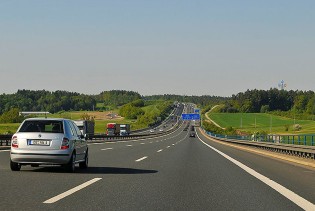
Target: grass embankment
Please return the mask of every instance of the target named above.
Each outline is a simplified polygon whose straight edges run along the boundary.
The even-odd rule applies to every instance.
[[[273,115],[262,113],[213,113],[211,112],[207,114],[210,118],[222,127],[226,128],[230,126],[244,132],[253,133],[259,131],[266,131],[267,133],[286,134],[315,134],[315,121],[307,120],[296,120],[289,118]],[[294,130],[293,125],[298,123],[302,128],[298,131]]]

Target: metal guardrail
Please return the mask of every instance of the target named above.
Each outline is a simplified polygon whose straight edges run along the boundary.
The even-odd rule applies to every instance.
[[[306,141],[305,135],[301,135],[304,139],[300,138],[296,139],[296,142],[294,142],[294,139],[283,139],[275,138],[275,135],[262,136],[262,137],[258,136],[256,139],[249,136],[229,136],[214,134],[210,132],[203,130],[207,135],[217,140],[238,144],[256,147],[271,151],[277,152],[290,155],[302,157],[311,159],[315,160],[315,146],[305,145]],[[287,136],[279,136],[282,137],[289,137]],[[293,143],[300,143],[298,144],[291,144]],[[313,140],[315,139],[310,139]]]
[[[260,135],[244,136],[240,136],[236,135],[234,136],[222,135],[209,132],[206,132],[212,136],[220,138],[231,139],[239,140],[252,141],[265,142],[272,143],[289,144],[296,145],[315,146],[315,135],[265,135]]]
[[[6,135],[0,135],[0,146],[10,146],[11,144],[11,142],[12,134],[8,134]]]
[[[96,142],[109,141],[113,141],[130,140],[140,138],[147,138],[156,137],[168,134],[175,131],[176,130],[180,127],[180,122],[178,122],[175,126],[168,130],[163,132],[159,132],[148,134],[138,134],[126,136],[109,136],[105,134],[91,134],[87,136],[87,140],[90,142]]]
[[[157,133],[155,134],[141,134],[137,135],[121,136],[109,136],[105,134],[96,134],[90,135],[87,137],[87,141],[90,142],[96,142],[113,141],[131,140],[139,138],[145,138],[154,137],[166,134],[164,133]]]

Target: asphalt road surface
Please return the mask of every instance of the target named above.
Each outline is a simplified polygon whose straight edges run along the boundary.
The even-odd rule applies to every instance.
[[[189,138],[190,131],[183,131],[184,125],[171,134],[156,138],[141,140],[112,143],[90,144],[89,149],[90,155],[89,168],[85,170],[77,168],[75,173],[66,173],[62,168],[52,167],[40,167],[34,168],[25,166],[18,172],[11,172],[9,165],[9,151],[0,151],[0,210],[278,210],[315,210],[315,170],[243,151],[208,140],[199,131],[196,138]]]

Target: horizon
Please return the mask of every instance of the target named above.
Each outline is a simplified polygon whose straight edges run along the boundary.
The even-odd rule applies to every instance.
[[[6,95],[15,94],[19,91],[25,90],[26,91],[45,91],[52,92],[61,91],[70,92],[87,95],[98,95],[102,93],[102,92],[117,91],[129,91],[134,92],[139,94],[143,97],[149,96],[168,95],[184,96],[191,97],[195,97],[193,96],[199,97],[204,96],[217,97],[230,98],[234,95],[236,95],[240,93],[244,93],[247,91],[251,91],[255,90],[262,91],[267,91],[272,89],[276,89],[280,91],[281,89],[274,87],[272,87],[268,89],[248,89],[244,91],[232,94],[231,96],[224,96],[207,94],[199,95],[184,95],[167,93],[161,94],[144,95],[138,91],[132,90],[112,89],[114,90],[104,90],[98,93],[86,94],[88,93],[82,93],[77,91],[59,90],[51,90],[41,89],[37,90],[23,89],[19,89],[16,91],[12,93],[1,93]],[[308,92],[310,91],[315,93],[315,91],[313,90],[292,90],[282,89],[283,91],[290,92],[290,91],[297,92],[301,91],[304,92]]]

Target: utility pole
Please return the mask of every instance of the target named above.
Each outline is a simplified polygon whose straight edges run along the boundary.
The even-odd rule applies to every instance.
[[[270,115],[270,134],[272,131],[272,115]]]

